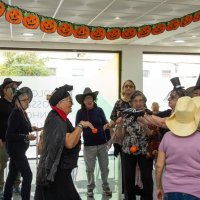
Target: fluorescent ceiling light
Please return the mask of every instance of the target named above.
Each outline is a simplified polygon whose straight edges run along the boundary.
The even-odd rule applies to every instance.
[[[196,38],[198,36],[194,35],[193,34],[192,38]]]
[[[176,40],[173,42],[178,43],[184,43],[186,41],[182,40]]]
[[[116,20],[119,20],[121,18],[119,17],[115,17]]]
[[[33,36],[33,34],[31,33],[23,33],[23,36]]]

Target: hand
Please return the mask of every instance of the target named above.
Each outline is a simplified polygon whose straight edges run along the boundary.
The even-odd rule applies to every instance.
[[[94,126],[88,121],[80,121],[80,124],[84,127],[82,128],[87,128],[88,127],[92,129],[94,129]]]
[[[157,189],[157,200],[163,200],[164,198],[164,192],[162,188],[161,189]]]
[[[36,136],[30,133],[27,137],[29,138],[27,139],[31,141],[36,139]]]
[[[111,128],[109,123],[107,123],[103,126],[103,130],[105,130]]]

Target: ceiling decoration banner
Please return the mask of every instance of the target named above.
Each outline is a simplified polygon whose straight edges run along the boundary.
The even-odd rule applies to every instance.
[[[68,37],[73,35],[75,38],[82,39],[86,39],[89,37],[93,40],[102,40],[106,38],[109,40],[115,40],[120,38],[127,39],[131,39],[135,37],[142,38],[149,36],[150,34],[155,35],[161,34],[166,31],[172,31],[186,26],[193,22],[197,22],[200,21],[200,10],[184,16],[179,18],[176,18],[166,22],[162,22],[155,24],[144,25],[137,27],[108,27],[94,26],[90,26],[83,24],[78,24],[49,17],[40,15],[36,13],[22,9],[16,6],[9,5],[2,1],[0,1],[0,18],[5,12],[5,19],[10,23],[14,24],[18,24],[22,23],[27,29],[36,29],[40,27],[40,30],[46,33],[53,33],[57,32],[60,35],[64,37]]]

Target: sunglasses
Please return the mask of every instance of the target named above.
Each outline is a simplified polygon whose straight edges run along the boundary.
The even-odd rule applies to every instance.
[[[131,85],[126,85],[123,87],[127,88],[130,87],[128,88],[133,88],[135,86]]]

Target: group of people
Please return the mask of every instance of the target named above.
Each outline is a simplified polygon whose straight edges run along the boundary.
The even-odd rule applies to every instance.
[[[200,183],[200,176],[198,172],[200,168],[200,161],[198,157],[200,150],[197,143],[200,135],[198,131],[200,118],[200,97],[193,97],[194,96],[200,96],[200,76],[197,82],[196,86],[191,88],[187,91],[181,85],[178,77],[171,79],[173,85],[173,89],[169,94],[168,100],[169,110],[156,112],[148,110],[146,105],[147,99],[141,91],[136,90],[136,86],[134,82],[130,80],[125,81],[121,90],[122,94],[120,99],[116,101],[110,117],[110,121],[107,120],[102,108],[97,105],[98,90],[93,92],[90,88],[86,87],[82,94],[77,94],[75,98],[81,107],[76,114],[75,128],[67,117],[72,111],[73,100],[70,92],[74,89],[72,85],[64,85],[55,89],[49,97],[49,104],[51,109],[44,123],[42,149],[36,177],[35,200],[79,200],[81,199],[74,185],[71,175],[72,170],[77,167],[78,158],[81,147],[81,136],[83,136],[84,152],[84,158],[88,183],[87,186],[87,197],[93,197],[95,185],[94,172],[97,158],[99,164],[102,181],[102,190],[104,195],[111,197],[112,193],[108,181],[109,168],[108,167],[108,156],[107,145],[112,143],[114,147],[114,155],[121,157],[122,191],[125,200],[136,200],[136,195],[140,195],[142,200],[153,200],[153,179],[152,175],[154,158],[157,157],[156,172],[157,199],[181,200],[183,196],[193,200],[200,199],[200,190],[197,188]],[[37,131],[38,127],[32,127],[26,111],[33,96],[32,92],[30,88],[24,87],[18,90],[17,87],[22,83],[6,78],[0,88],[1,95],[0,104],[0,120],[4,119],[3,127],[0,127],[0,151],[4,151],[7,158],[10,157],[9,170],[4,188],[3,197],[4,200],[12,200],[13,187],[17,178],[20,174],[22,178],[21,194],[22,200],[29,200],[31,187],[32,173],[25,153],[29,146],[29,142],[36,139],[35,135],[30,132]],[[164,186],[161,179],[164,172]],[[115,129],[112,135],[110,129]],[[1,164],[1,171],[5,171]],[[189,97],[189,92],[193,98]]]

